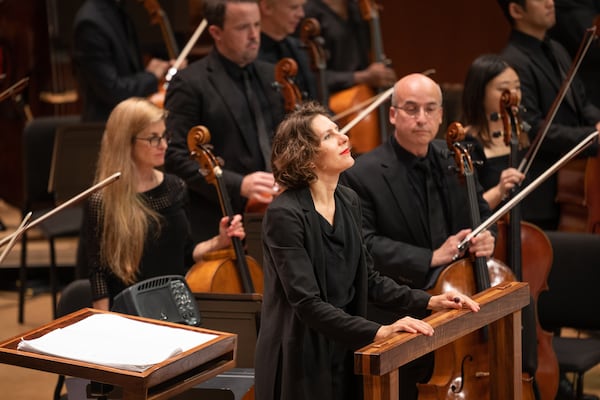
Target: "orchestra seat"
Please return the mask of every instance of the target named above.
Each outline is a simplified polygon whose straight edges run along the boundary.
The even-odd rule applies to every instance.
[[[600,339],[594,338],[583,338],[561,337],[553,337],[553,347],[558,360],[561,373],[573,373],[575,377],[573,388],[574,388],[573,399],[583,400],[584,376],[585,373],[600,363]]]
[[[600,271],[597,267],[597,261],[600,257],[600,235],[596,234],[555,231],[545,231],[553,247],[553,263],[548,279],[549,290],[541,293],[538,300],[538,313],[540,322],[544,329],[554,332],[553,345],[558,361],[561,373],[573,373],[575,378],[573,399],[583,399],[583,376],[590,369],[600,363],[600,339],[584,337],[568,337],[560,336],[562,328],[569,328],[579,331],[600,331],[600,314],[590,310],[589,305],[599,303],[597,284],[600,280]]]
[[[79,116],[63,116],[35,118],[25,127],[23,135],[24,183],[25,192],[24,197],[23,216],[32,211],[32,221],[45,215],[67,200],[76,192],[84,190],[92,183],[103,126],[98,124],[83,124],[79,122]],[[57,270],[55,240],[64,237],[78,238],[82,219],[82,208],[73,206],[66,208],[46,219],[40,220],[36,227],[49,244],[50,260],[50,288],[52,296],[52,315],[56,318],[57,294]],[[28,234],[26,230],[22,237],[21,256],[19,274],[19,302],[18,320],[21,324],[24,319],[24,305],[27,286],[27,248]]]

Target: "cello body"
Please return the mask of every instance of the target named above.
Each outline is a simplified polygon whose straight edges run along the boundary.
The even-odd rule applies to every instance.
[[[194,265],[188,272],[185,277],[188,285],[193,292],[230,293],[244,293],[243,283],[239,278],[239,273],[237,268],[235,252],[231,249],[225,249],[212,252],[204,255],[202,260]],[[254,287],[255,293],[263,293],[263,272],[261,267],[255,259],[246,255],[246,261]]]
[[[492,377],[490,377],[488,341],[486,330],[482,329],[460,339],[435,351],[435,364],[431,379],[425,384],[418,384],[419,400],[468,399],[489,399],[490,386]],[[427,292],[436,295],[450,290],[456,290],[470,296],[478,292],[476,281],[476,275],[473,262],[468,259],[461,259],[451,264],[442,271],[435,286]],[[511,270],[505,265],[492,257],[487,264],[487,272],[489,276],[491,287],[515,280]],[[524,384],[523,399],[533,399],[529,394],[531,390]],[[523,377],[526,384],[527,377]]]
[[[428,383],[418,385],[419,400],[466,399],[490,399],[490,386],[495,383],[495,377],[490,376],[490,364],[495,361],[490,359],[489,340],[502,340],[498,338],[489,338],[488,329],[485,327],[449,344],[435,351],[435,362],[432,376]],[[516,281],[515,275],[506,265],[493,258],[487,260],[483,257],[468,257],[452,263],[442,271],[435,285],[429,292],[435,296],[452,289],[470,296],[485,290],[509,282]],[[464,139],[464,130],[460,124],[452,123],[447,130],[446,139],[449,149],[453,152],[460,176],[465,179],[471,223],[474,230],[480,223],[480,216],[476,198],[476,190],[472,163],[468,150],[458,142]],[[523,399],[534,399],[534,392],[531,377],[524,374],[522,385]]]

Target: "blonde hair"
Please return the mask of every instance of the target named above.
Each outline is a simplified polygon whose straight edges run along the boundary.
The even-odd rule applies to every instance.
[[[103,189],[101,207],[99,214],[101,221],[97,221],[102,228],[100,234],[100,259],[103,265],[109,266],[115,275],[125,283],[130,284],[135,282],[150,222],[154,222],[160,227],[160,216],[146,204],[138,194],[136,188],[138,177],[132,155],[133,144],[135,136],[151,124],[165,119],[165,111],[143,98],[130,98],[118,104],[110,114],[103,137],[95,179],[97,183],[120,170],[122,176],[119,180]]]

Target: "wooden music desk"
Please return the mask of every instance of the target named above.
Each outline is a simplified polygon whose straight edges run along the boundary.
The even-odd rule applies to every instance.
[[[363,376],[365,400],[397,400],[399,395],[398,367],[485,326],[489,326],[490,374],[490,400],[510,399],[515,400],[522,400],[521,309],[530,302],[529,287],[527,283],[511,282],[500,284],[472,297],[480,304],[480,311],[476,313],[466,310],[450,310],[434,313],[426,319],[436,331],[431,337],[418,334],[402,333],[391,338],[376,342],[356,351],[354,359],[355,373]]]
[[[138,400],[147,399],[156,400],[169,398],[234,367],[237,348],[237,335],[145,318],[126,315],[121,316],[140,321],[217,335],[218,337],[208,342],[172,357],[141,372],[137,372],[52,356],[17,350],[17,346],[21,339],[29,340],[37,338],[55,329],[67,326],[94,314],[108,312],[85,308],[51,322],[31,331],[0,343],[0,362],[2,363],[91,380],[121,387],[123,394],[123,400]]]

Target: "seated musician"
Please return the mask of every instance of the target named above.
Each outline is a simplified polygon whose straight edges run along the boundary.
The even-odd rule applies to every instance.
[[[554,26],[556,20],[553,2],[542,2],[534,0],[497,0],[512,28],[509,40],[501,55],[517,73],[520,79],[522,91],[523,120],[531,126],[529,133],[532,142],[539,131],[554,102],[565,76],[571,65],[571,59],[566,50],[558,43],[547,36],[548,30]],[[600,129],[600,109],[592,104],[588,99],[585,87],[576,76],[560,106],[528,174],[528,178],[534,179],[546,170],[565,153],[594,131]],[[559,219],[559,205],[556,201],[557,189],[557,176],[553,175],[529,195],[523,202],[523,219],[547,230],[557,230]],[[597,141],[583,152],[583,156],[596,156],[598,151]]]
[[[434,330],[425,322],[406,315],[411,312],[423,315],[425,311],[464,307],[476,312],[480,307],[468,297],[453,290],[436,296],[401,285],[373,270],[373,262],[364,244],[360,228],[361,216],[359,198],[353,190],[337,184],[340,173],[353,165],[348,136],[339,133],[337,125],[328,118],[326,109],[309,102],[289,115],[280,125],[274,138],[272,165],[277,183],[286,189],[269,205],[264,218],[265,280],[261,326],[257,343],[255,364],[256,398],[263,400],[294,399],[362,399],[361,377],[354,374],[353,351],[369,343],[402,331],[432,335]],[[367,300],[397,311],[400,317],[388,324],[383,324],[366,319]]]
[[[465,80],[462,98],[463,120],[467,134],[467,142],[474,144],[470,155],[475,162],[478,178],[485,191],[483,196],[492,210],[497,208],[502,202],[509,198],[512,189],[519,185],[527,185],[524,174],[509,165],[511,147],[506,144],[504,139],[505,129],[501,116],[500,99],[504,91],[508,90],[520,100],[521,94],[521,84],[517,73],[499,55],[485,54],[475,59],[468,70]],[[523,370],[531,376],[535,375],[538,365],[535,307],[531,305],[522,310],[523,331],[522,329]],[[515,155],[517,160],[521,159],[529,145],[526,129],[522,129]],[[538,388],[538,382],[533,380],[534,387]],[[509,265],[514,271],[516,266]],[[521,265],[520,270],[528,266]],[[535,304],[532,297],[531,304]]]
[[[365,84],[374,89],[391,87],[397,78],[393,69],[380,62],[370,63],[371,52],[370,31],[368,23],[362,19],[358,3],[350,0],[307,0],[305,7],[306,17],[312,17],[319,21],[322,35],[328,53],[326,78],[329,93],[332,94],[359,84]]]
[[[208,183],[199,171],[197,163],[190,159],[187,140],[189,129],[201,124],[210,131],[214,155],[223,159],[223,179],[234,213],[242,213],[249,199],[267,205],[277,191],[269,163],[273,131],[284,115],[282,95],[271,85],[275,80],[274,65],[257,59],[260,43],[260,11],[256,0],[204,0],[203,14],[207,22],[207,29],[214,41],[214,49],[205,57],[192,63],[173,77],[166,92],[165,107],[169,112],[166,122],[167,130],[173,135],[172,142],[167,151],[165,165],[166,170],[182,178],[188,185],[190,196],[190,214],[193,238],[197,241],[205,240],[215,235],[222,212],[214,186]]]
[[[87,257],[86,261],[89,266],[94,308],[109,310],[115,296],[127,287],[139,281],[162,275],[182,275],[207,252],[230,246],[230,236],[244,238],[245,234],[240,215],[236,215],[231,222],[225,216],[219,223],[219,234],[211,239],[198,243],[192,242],[187,214],[188,201],[185,183],[176,176],[161,172],[158,168],[163,165],[169,138],[165,129],[165,111],[143,98],[131,98],[118,104],[109,116],[102,142],[96,176],[97,183],[120,170],[121,178],[90,197],[86,204],[81,238]]]
[[[123,2],[116,0],[86,0],[77,12],[73,26],[73,59],[81,98],[83,103],[82,120],[105,122],[112,109],[121,101],[133,96],[146,97],[158,91],[159,83],[175,60],[169,61],[153,58],[144,66],[140,47],[132,20],[123,7]]]
[[[301,93],[303,99],[317,100],[317,85],[315,77],[310,67],[307,53],[299,39],[292,36],[304,16],[304,5],[307,0],[259,0],[261,16],[261,39],[258,59],[274,64],[285,57],[291,58],[297,63],[298,71],[294,81]]]
[[[495,209],[510,193],[512,189],[523,181],[525,175],[515,168],[509,168],[509,159],[510,147],[505,143],[503,122],[500,116],[500,98],[504,90],[509,90],[521,97],[521,87],[519,78],[514,70],[498,55],[489,54],[480,56],[471,64],[465,80],[462,101],[463,120],[468,140],[475,144],[471,153],[473,159],[481,162],[476,165],[479,181],[485,190],[483,196],[491,209]],[[523,132],[519,139],[519,156],[529,144],[527,133]]]
[[[394,133],[387,141],[372,151],[359,157],[355,165],[342,175],[342,181],[355,190],[361,199],[363,213],[362,224],[365,243],[374,260],[375,267],[382,274],[413,288],[428,289],[433,287],[441,270],[457,258],[466,255],[457,251],[457,246],[471,230],[471,225],[468,199],[464,185],[460,183],[452,157],[448,158],[447,143],[434,140],[442,120],[442,93],[439,85],[427,76],[420,74],[411,74],[402,78],[395,84],[389,114],[390,121],[394,127]],[[431,360],[423,359],[400,369],[402,398],[412,399],[417,397],[415,382],[427,382],[431,369]],[[495,239],[493,233],[486,230],[471,240],[468,252],[478,257],[489,257],[493,254]],[[477,207],[482,221],[491,215],[490,209],[483,197],[483,189],[478,184]],[[371,306],[369,315],[384,323],[397,317]]]

